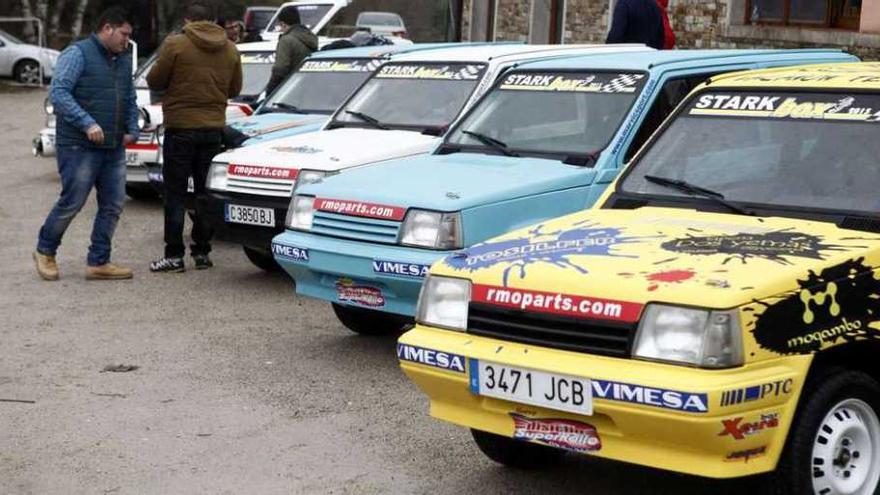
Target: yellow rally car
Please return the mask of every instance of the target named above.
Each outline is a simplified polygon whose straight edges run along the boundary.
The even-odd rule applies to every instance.
[[[880,81],[880,64],[856,63],[746,72],[716,78],[696,89],[642,150],[594,208],[492,239],[434,264],[422,290],[416,327],[399,338],[397,353],[403,370],[429,397],[432,416],[471,428],[478,447],[495,462],[522,467],[546,465],[566,450],[712,478],[730,478],[768,472],[778,494],[877,494],[880,475],[880,273]]]

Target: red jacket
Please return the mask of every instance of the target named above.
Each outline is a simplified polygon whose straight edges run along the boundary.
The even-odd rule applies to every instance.
[[[671,27],[667,11],[669,2],[669,0],[657,0],[658,6],[660,7],[664,30],[664,44],[663,49],[672,49],[675,44],[675,35]]]

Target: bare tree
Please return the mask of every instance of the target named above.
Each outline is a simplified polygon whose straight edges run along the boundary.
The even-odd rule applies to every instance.
[[[73,39],[78,39],[82,33],[82,29],[85,12],[88,6],[89,0],[77,0],[76,8],[74,14],[74,18],[73,23],[71,29],[71,34]]]
[[[35,28],[33,23],[28,22],[24,24],[22,33],[25,40],[30,43],[34,43],[36,41]],[[22,0],[20,1],[22,17],[28,18],[33,17],[33,11],[31,7],[30,0]]]
[[[61,18],[67,2],[67,0],[56,0],[52,13],[50,17],[48,30],[50,38],[55,38],[59,35]]]

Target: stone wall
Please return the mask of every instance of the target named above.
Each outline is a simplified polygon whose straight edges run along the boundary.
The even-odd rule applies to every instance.
[[[565,35],[564,39],[566,43],[604,43],[607,34],[609,16],[608,12],[609,4],[608,0],[566,0]]]
[[[497,6],[495,25],[495,39],[501,41],[528,41],[530,10],[531,2],[527,0],[496,0]]]

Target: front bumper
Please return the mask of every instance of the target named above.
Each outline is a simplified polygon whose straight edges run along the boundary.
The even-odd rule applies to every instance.
[[[477,395],[469,388],[470,366],[457,371],[406,360],[400,360],[402,370],[430,397],[430,415],[448,422],[513,438],[515,429],[511,413],[534,419],[566,419],[587,423],[597,429],[602,448],[591,453],[600,457],[705,477],[732,478],[773,471],[782,450],[812,356],[794,356],[753,364],[730,370],[711,371],[637,360],[613,358],[525,345],[418,325],[399,339],[400,344],[461,356],[470,364],[476,359],[518,367],[593,379],[593,415],[585,416]],[[707,411],[698,413],[644,404],[658,390],[705,394]],[[731,393],[775,383],[789,383],[788,392],[747,400],[736,394],[737,400],[730,400]],[[779,425],[758,429],[737,438],[725,431],[774,414]],[[598,398],[596,383],[628,384],[625,395],[612,400]]]
[[[269,197],[259,197],[251,195],[232,193],[223,193],[215,191],[210,191],[197,198],[197,207],[199,212],[215,231],[215,235],[219,239],[268,251],[271,247],[273,237],[284,231],[284,223],[290,200],[289,198]],[[275,227],[249,225],[229,222],[226,218],[226,204],[274,209]]]
[[[297,293],[318,299],[407,316],[415,316],[417,301],[427,268],[436,261],[450,254],[450,251],[432,251],[393,245],[386,245],[341,239],[288,230],[273,240],[273,252],[278,263],[296,282]],[[353,287],[380,297],[381,305],[371,304],[360,304],[356,298],[349,297],[352,292],[345,287]],[[306,257],[299,256],[295,259],[284,255],[284,247],[305,250]]]
[[[32,152],[35,157],[51,157],[56,154],[55,141],[55,128],[47,128],[40,131],[38,136],[33,139],[32,144]]]

